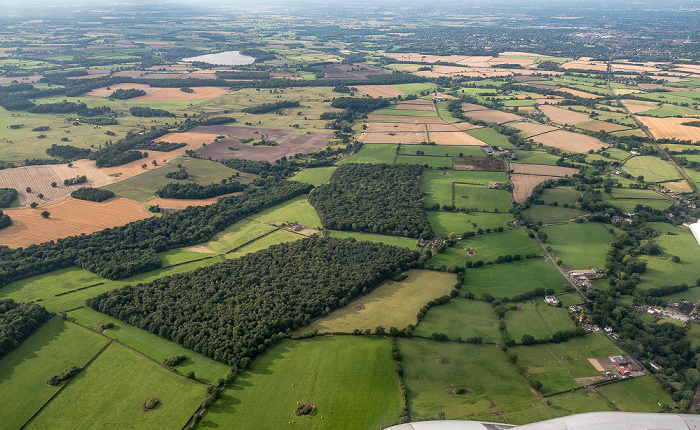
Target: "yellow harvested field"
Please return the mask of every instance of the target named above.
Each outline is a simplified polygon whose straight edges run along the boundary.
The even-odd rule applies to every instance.
[[[621,72],[652,73],[661,72],[664,70],[654,65],[655,63],[648,63],[641,65],[625,63],[611,63],[611,72]]]
[[[418,53],[385,53],[384,56],[395,59],[401,62],[410,62],[431,64],[440,62],[445,63],[453,63],[470,67],[488,67],[488,61],[494,58],[490,56],[472,56],[452,55],[448,56],[430,55],[426,55]]]
[[[521,130],[525,133],[527,137],[558,130],[558,128],[556,127],[546,125],[537,123],[525,122],[515,122],[507,125],[509,126]]]
[[[518,121],[524,118],[520,116],[515,114],[494,110],[488,109],[486,110],[482,110],[465,112],[465,116],[476,119],[482,120],[488,122],[494,122],[500,124],[514,121]]]
[[[655,102],[650,101],[632,100],[621,100],[622,104],[630,111],[630,113],[634,114],[650,110],[657,108],[659,104]]]
[[[400,282],[388,281],[366,295],[358,299],[301,329],[298,333],[309,333],[317,330],[321,333],[330,332],[338,332],[351,333],[356,329],[364,330],[369,328],[373,329],[379,325],[388,328],[392,326],[402,329],[411,324],[417,324],[416,316],[421,307],[431,300],[449,293],[456,282],[456,276],[452,273],[412,269],[406,272],[407,278]]]
[[[578,90],[568,88],[564,87],[560,87],[557,91],[560,91],[568,93],[578,97],[591,99],[604,97],[602,95],[594,94]]]
[[[528,164],[512,163],[510,164],[513,174],[532,175],[540,175],[558,177],[572,176],[574,174],[579,173],[579,169],[558,166],[544,165]]]
[[[649,130],[656,139],[670,139],[674,138],[680,140],[700,141],[700,127],[686,126],[681,123],[696,120],[693,118],[677,118],[673,117],[665,118],[661,118],[642,116],[636,116]]]
[[[198,100],[209,99],[218,97],[228,93],[228,88],[212,87],[192,87],[193,92],[184,92],[177,88],[160,88],[143,96],[130,99],[136,101],[175,101]]]
[[[588,115],[570,110],[552,106],[550,105],[545,105],[538,108],[553,122],[564,125],[566,124],[571,125],[590,121],[591,119]]]
[[[667,182],[663,183],[663,186],[671,190],[672,191],[682,193],[688,192],[692,192],[692,189],[688,183],[684,180],[683,181],[673,182]]]
[[[481,105],[469,103],[462,103],[462,108],[463,112],[467,112],[479,110],[489,110],[489,108]]]
[[[134,221],[154,216],[138,203],[124,198],[114,198],[102,203],[91,202],[68,198],[46,205],[42,205],[35,209],[27,208],[19,208],[3,209],[13,220],[13,225],[0,230],[0,244],[15,248],[62,238],[83,233],[87,234],[107,228],[123,225]],[[50,213],[49,219],[44,219],[40,214],[44,209]]]
[[[583,129],[591,131],[602,131],[611,132],[618,131],[627,130],[630,128],[623,125],[601,121],[595,120],[577,124],[577,128]]]
[[[550,179],[557,179],[558,177],[549,176],[527,175],[514,174],[510,176],[513,184],[513,199],[518,203],[525,201],[531,194],[533,189],[540,183]]]
[[[242,191],[237,193],[232,193],[206,199],[177,199],[155,198],[145,203],[148,205],[157,205],[163,208],[180,210],[190,206],[206,206],[215,203],[218,199],[234,195],[241,195]]]
[[[2,187],[7,187],[16,189],[18,193],[18,198],[21,206],[27,206],[33,202],[40,204],[54,201],[67,196],[73,191],[81,187],[99,187],[113,182],[112,178],[95,166],[95,162],[90,160],[79,160],[72,163],[72,168],[65,164],[29,166],[0,170],[0,183]],[[63,180],[85,175],[88,181],[77,185],[65,186]],[[31,193],[26,191],[27,186],[31,188]],[[52,181],[56,183],[56,187],[51,186]],[[43,199],[38,197],[38,194],[43,194]]]
[[[44,75],[30,75],[32,76],[16,77],[0,77],[0,85],[5,85],[10,84],[15,81],[22,83],[34,83],[39,81]]]
[[[369,114],[367,121],[399,122],[419,124],[441,124],[445,122],[438,117],[420,117],[405,115],[393,115],[373,114]]]
[[[392,134],[386,133],[366,133],[360,136],[358,140],[366,144],[419,144],[422,142],[427,142],[427,136],[425,132],[392,132]]]
[[[443,145],[454,146],[458,145],[479,146],[485,145],[484,142],[470,135],[463,132],[431,132],[429,135],[430,141],[434,142],[438,145]]]
[[[532,137],[532,140],[545,145],[573,152],[582,153],[587,153],[590,149],[595,151],[606,146],[601,141],[593,137],[577,133],[570,132],[562,130],[558,130]]]
[[[585,59],[580,59],[578,60],[574,60],[560,65],[561,68],[566,69],[572,69],[591,70],[604,72],[607,71],[607,63],[602,61],[593,61]]]
[[[551,97],[551,96],[547,98],[540,98],[534,99],[535,103],[539,105],[553,105],[560,104],[563,99],[562,97]]]
[[[427,124],[426,126],[428,131],[431,132],[456,132],[463,131],[464,129],[454,126],[456,125],[450,124]]]
[[[449,124],[459,129],[460,130],[470,130],[474,129],[483,128],[482,126],[478,126],[470,123],[468,122],[462,122],[458,123],[455,123]]]
[[[360,92],[368,95],[371,97],[381,97],[388,98],[400,96],[406,95],[403,92],[391,86],[387,85],[358,85],[354,87]]]
[[[112,93],[118,89],[140,89],[148,93],[158,91],[158,88],[152,88],[146,84],[124,83],[122,84],[118,84],[107,87],[98,88],[91,91],[87,93],[87,95],[106,98],[110,96]]]
[[[510,58],[498,57],[490,60],[488,62],[491,67],[498,65],[509,64],[517,64],[523,67],[527,68],[534,65],[536,58]]]
[[[365,131],[367,133],[398,132],[420,132],[425,131],[425,124],[402,123],[394,122],[371,122],[366,123],[367,127]]]

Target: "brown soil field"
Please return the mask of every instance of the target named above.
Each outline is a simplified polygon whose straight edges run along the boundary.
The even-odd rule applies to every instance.
[[[177,199],[155,198],[145,203],[148,205],[157,205],[162,208],[180,210],[190,206],[204,206],[216,203],[217,200],[224,197],[235,195],[241,195],[242,191],[238,193],[233,193],[206,199]]]
[[[430,141],[434,142],[438,145],[444,145],[453,146],[457,145],[480,146],[485,145],[485,143],[470,135],[463,132],[431,132],[429,135]]]
[[[633,114],[650,110],[654,109],[658,107],[658,103],[653,102],[649,101],[631,100],[622,100],[623,105]]]
[[[22,83],[34,83],[39,81],[44,75],[30,75],[32,76],[10,77],[0,77],[0,85],[10,84],[15,81]]]
[[[594,99],[603,97],[603,96],[591,93],[569,88],[563,87],[562,87],[557,90],[560,91],[564,92],[583,98]]]
[[[0,244],[15,248],[62,238],[83,233],[87,234],[107,228],[123,225],[134,221],[154,216],[138,203],[124,198],[114,198],[102,203],[91,202],[68,198],[46,205],[42,205],[36,209],[26,208],[7,209],[3,210],[11,217],[14,224],[0,231]],[[48,219],[41,218],[40,213],[44,210],[50,211],[50,215]]]
[[[603,131],[610,132],[628,130],[629,128],[628,126],[596,120],[592,120],[592,121],[581,123],[577,125],[577,128],[593,131]]]
[[[577,133],[570,132],[562,130],[558,130],[533,137],[533,140],[544,145],[553,147],[573,152],[586,153],[590,150],[597,150],[605,146],[601,141],[592,137]]]
[[[551,121],[562,125],[566,124],[573,125],[584,122],[590,121],[591,119],[588,115],[570,110],[547,105],[546,105],[539,108]]]
[[[646,72],[650,73],[661,72],[664,70],[652,65],[641,65],[618,63],[611,63],[611,72],[633,72],[642,73]]]
[[[668,139],[675,138],[679,140],[690,140],[695,142],[700,141],[700,128],[696,127],[680,125],[684,122],[692,121],[697,119],[691,118],[677,118],[673,117],[665,118],[659,118],[643,116],[636,116],[649,130],[656,139]]]
[[[425,131],[425,124],[400,123],[386,122],[371,122],[366,124],[367,126],[366,133],[406,132],[421,132]],[[454,131],[454,127],[453,129],[450,131]]]
[[[441,97],[447,100],[448,100],[456,98],[452,96],[447,94],[435,92],[434,95],[436,97]]]
[[[428,131],[431,132],[454,132],[463,131],[463,129],[453,126],[455,125],[449,124],[428,124],[424,126],[426,126]]]
[[[480,157],[453,157],[453,168],[456,170],[468,170],[491,171],[505,171],[505,164],[502,158]]]
[[[463,112],[475,111],[480,110],[490,110],[486,107],[481,105],[469,103],[462,103],[462,108]]]
[[[529,137],[548,132],[558,130],[557,127],[550,126],[537,123],[523,122],[515,122],[507,126],[519,129],[525,132],[526,136]]]
[[[403,92],[391,86],[387,85],[359,85],[354,87],[360,92],[368,95],[371,97],[381,97],[388,98],[400,96],[406,95]]]
[[[535,103],[539,105],[555,105],[560,103],[564,99],[560,97],[553,97],[551,98],[542,98],[534,99]]]
[[[532,175],[524,175],[514,174],[510,176],[513,184],[513,197],[516,203],[520,203],[526,200],[531,194],[535,186],[549,179],[557,179],[557,177]]]
[[[81,187],[99,187],[113,182],[112,178],[96,167],[94,161],[86,160],[73,161],[73,167],[69,167],[65,164],[34,166],[29,166],[0,170],[0,184],[4,187],[17,189],[20,206],[27,206],[33,202],[41,204],[51,202],[67,196],[73,191]],[[84,184],[65,186],[63,180],[85,175],[88,180]],[[57,182],[57,187],[52,187],[51,182]],[[44,198],[40,199],[37,194],[43,194]],[[26,192],[27,187],[31,188],[31,193]]]
[[[449,124],[454,127],[455,127],[460,130],[470,130],[474,129],[483,128],[482,126],[478,126],[470,123],[468,122],[458,122],[460,123],[455,123]]]
[[[140,89],[148,93],[156,92],[160,89],[156,88],[152,88],[146,84],[125,83],[121,84],[118,84],[107,87],[98,88],[91,91],[86,94],[92,96],[107,98],[115,91],[118,89]]]
[[[145,79],[179,79],[186,74],[176,73],[149,73],[145,75],[142,77]]]
[[[488,61],[489,65],[492,66],[506,64],[518,64],[526,68],[534,64],[536,58],[511,58],[497,57],[499,58],[494,58]]]
[[[428,138],[425,132],[391,132],[395,135],[391,135],[387,133],[364,133],[358,140],[366,144],[395,144],[399,143],[404,144],[418,144],[422,142],[427,142]]]
[[[541,77],[523,75],[519,75],[512,76],[512,80],[516,82],[532,82],[537,81],[548,80],[547,78]]]
[[[418,117],[406,115],[393,115],[373,114],[369,114],[367,120],[370,121],[398,122],[418,124],[442,124],[445,122],[438,117]]]
[[[156,91],[142,96],[130,99],[136,101],[177,101],[194,100],[209,99],[218,97],[228,93],[228,89],[216,87],[192,87],[193,93],[187,93],[182,91],[178,88],[160,88]]]
[[[511,163],[510,166],[513,171],[513,174],[530,175],[543,176],[560,177],[571,176],[574,174],[579,173],[579,169],[558,166],[529,164]]]
[[[489,122],[493,122],[501,124],[513,121],[518,121],[524,118],[520,116],[515,114],[494,110],[489,109],[485,110],[465,112],[465,116]]]

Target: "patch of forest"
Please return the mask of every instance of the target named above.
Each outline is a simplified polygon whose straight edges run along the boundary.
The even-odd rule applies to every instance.
[[[13,188],[0,188],[0,208],[8,208],[17,197],[17,191]]]
[[[342,306],[359,294],[365,294],[383,281],[417,264],[418,252],[376,243],[313,236],[297,241],[273,246],[259,252],[187,273],[162,278],[150,283],[128,286],[102,294],[85,302],[92,308],[180,344],[189,349],[230,365],[235,365],[245,357],[255,357],[278,340],[285,337],[298,328],[309,324],[313,318],[323,316]]]
[[[0,302],[0,358],[4,357],[52,316],[44,307],[31,303],[17,303],[10,299],[2,299]]]
[[[243,112],[254,114],[259,114],[273,112],[286,108],[299,107],[300,103],[297,101],[288,101],[283,101],[268,103],[262,103],[264,104],[242,109],[242,113]]]
[[[346,164],[335,170],[329,182],[313,190],[309,197],[309,201],[318,212],[324,228],[347,231],[354,231],[426,239],[431,238],[433,234],[424,209],[422,194],[419,188],[420,177],[423,171],[422,166],[375,164]]]
[[[165,186],[156,192],[156,195],[161,198],[184,199],[205,199],[242,191],[245,189],[246,186],[235,180],[224,180],[220,183],[215,183],[207,185],[201,185],[193,182],[183,183],[170,183]]]
[[[166,110],[160,109],[155,109],[148,107],[132,107],[128,110],[132,116],[141,117],[175,117],[175,114]]]
[[[146,91],[140,89],[136,89],[132,88],[133,89],[118,89],[113,92],[109,97],[109,99],[125,100],[146,95]]]
[[[115,195],[112,191],[104,189],[89,187],[83,187],[76,190],[71,193],[71,197],[82,200],[97,202],[101,202],[113,197]]]
[[[0,209],[0,229],[2,229],[12,225],[12,221],[10,217],[6,214],[5,214]]]

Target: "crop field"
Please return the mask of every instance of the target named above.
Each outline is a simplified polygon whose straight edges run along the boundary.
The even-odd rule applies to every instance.
[[[401,339],[397,341],[403,357],[403,379],[407,389],[408,402],[414,421],[436,417],[439,411],[443,411],[447,419],[468,419],[471,414],[517,409],[538,401],[530,391],[527,381],[517,374],[515,366],[511,364],[500,349],[492,345],[477,345],[437,342],[420,339]],[[455,394],[453,390],[463,388],[467,390],[465,394]]]
[[[441,236],[446,236],[452,233],[460,234],[470,231],[476,231],[480,228],[484,230],[489,229],[495,229],[499,227],[507,228],[514,220],[513,216],[508,213],[497,213],[471,212],[467,214],[458,212],[427,211],[428,219],[435,234]]]
[[[528,346],[519,346],[512,348],[518,355],[520,363],[527,367],[532,379],[540,381],[543,385],[541,391],[544,395],[579,387],[574,379],[578,378],[602,376],[602,374],[591,365],[588,359],[620,354],[622,353],[603,333],[591,333],[583,337],[573,338],[563,343],[550,343]]]
[[[299,330],[298,333],[310,333],[318,330],[319,333],[351,333],[356,329],[362,330],[369,329],[373,331],[378,326],[382,326],[388,331],[391,326],[402,329],[411,324],[416,325],[418,312],[425,304],[434,299],[449,294],[456,284],[457,279],[455,275],[451,273],[412,269],[405,273],[409,276],[400,282],[388,281],[367,294],[343,307]]]
[[[620,207],[624,212],[633,212],[638,204],[651,207],[655,209],[662,210],[666,209],[674,203],[668,199],[650,190],[644,190],[619,188],[614,188],[607,199],[608,195],[603,195],[604,200],[605,200],[616,206]]]
[[[414,336],[429,337],[434,333],[445,333],[450,340],[467,339],[471,337],[482,337],[486,343],[501,342],[502,336],[499,327],[499,320],[489,303],[478,300],[471,300],[458,297],[452,298],[448,304],[432,307],[416,327],[414,331]]]
[[[105,187],[119,196],[142,202],[146,202],[156,197],[155,192],[172,182],[186,183],[194,182],[204,186],[229,178],[238,172],[214,161],[184,157],[180,157],[160,168],[146,171],[137,176],[125,179]],[[166,178],[166,174],[179,171],[178,164],[183,166],[187,170],[188,178],[182,181]],[[245,183],[250,182],[255,176],[251,174],[240,173],[240,177],[235,180]]]
[[[523,131],[528,138],[537,135],[557,130],[560,130],[556,127],[555,127],[537,123],[525,122],[516,122],[507,125],[509,126]]]
[[[381,133],[398,132],[407,133],[411,132],[415,133],[426,132],[426,124],[419,124],[400,122],[369,122],[365,124],[368,127],[363,131],[366,133]]]
[[[522,164],[528,164],[549,165],[553,166],[556,165],[556,162],[560,157],[547,153],[543,151],[533,150],[529,151],[517,150],[512,151],[517,157],[516,162]]]
[[[432,168],[453,168],[453,159],[450,157],[431,156],[401,155],[396,156],[395,164],[409,164],[426,165]]]
[[[201,425],[202,428],[258,428],[263,421],[269,427],[288,427],[293,420],[295,428],[311,429],[376,428],[398,420],[401,407],[398,378],[394,371],[395,365],[391,358],[389,341],[381,338],[335,336],[299,341],[283,340],[255,361],[223,395],[207,414]],[[297,417],[294,412],[299,403],[312,402],[315,410],[307,417]]]
[[[488,292],[495,297],[510,297],[537,289],[537,288],[552,289],[556,292],[564,291],[568,284],[559,274],[552,264],[541,259],[529,259],[505,264],[489,265],[479,268],[467,269],[464,284],[461,290],[463,293],[472,292],[477,298]]]
[[[590,149],[596,151],[605,146],[601,141],[593,137],[578,133],[575,133],[563,130],[558,130],[532,137],[533,141],[548,146],[561,149],[567,151],[581,153],[588,153]]]
[[[465,171],[425,171],[421,178],[421,191],[427,193],[425,200],[426,207],[437,203],[441,205],[450,205],[454,204],[453,199],[455,198],[452,184],[456,183],[488,186],[490,182],[506,182],[505,173],[501,172]]]
[[[318,167],[314,168],[308,168],[296,174],[292,179],[292,180],[300,182],[307,183],[311,184],[315,186],[319,186],[326,183],[330,178],[335,169],[332,167]]]
[[[416,110],[396,109],[397,105],[391,105],[391,106],[373,111],[373,115],[389,115],[394,116],[427,117],[433,117],[439,119],[435,110],[426,111],[424,110]],[[442,122],[442,120],[439,121]]]
[[[492,146],[497,147],[499,146],[505,148],[509,149],[513,149],[514,147],[507,139],[507,137],[501,134],[500,134],[489,128],[481,128],[467,131],[468,134]]]
[[[700,277],[697,269],[700,264],[700,253],[697,252],[698,244],[690,230],[683,227],[674,227],[665,223],[648,223],[651,228],[663,233],[653,240],[661,247],[662,254],[655,256],[644,256],[647,261],[647,270],[641,276],[642,280],[637,288],[647,289],[654,286],[685,283],[689,285],[695,285],[696,280]],[[674,263],[670,257],[677,256],[681,259],[680,263]],[[685,293],[679,293],[682,297],[689,294]]]
[[[645,125],[656,139],[670,139],[674,138],[680,140],[700,141],[700,128],[696,127],[680,125],[685,122],[692,121],[694,118],[677,118],[673,117],[667,118],[659,118],[647,116],[638,116],[637,118]]]
[[[3,400],[3,406],[0,410],[0,416],[4,428],[18,429],[45,403],[58,391],[60,387],[47,386],[46,381],[71,366],[83,366],[108,343],[108,339],[81,328],[58,317],[53,317],[0,361],[0,396]]]
[[[561,206],[537,205],[532,205],[525,212],[531,222],[536,223],[541,222],[545,224],[550,223],[567,222],[586,214],[586,212],[572,207],[568,208],[565,208]]]
[[[378,98],[376,97],[391,98],[396,97],[400,95],[402,96],[406,93],[392,86],[388,85],[356,85],[355,88],[361,93],[369,95],[371,97]]]
[[[647,375],[611,384],[598,388],[598,391],[609,401],[615,404],[620,410],[632,412],[641,412],[656,413],[661,412],[662,408],[659,404],[673,405],[673,401],[669,394],[665,392],[657,381],[651,376]]]
[[[135,349],[156,361],[160,362],[172,355],[183,354],[188,358],[176,368],[179,374],[186,374],[190,371],[194,371],[196,380],[215,385],[218,379],[226,376],[230,369],[227,365],[220,363],[146,331],[86,307],[68,312],[68,318],[83,326],[89,327],[98,322],[110,322],[114,324],[112,328],[105,330],[104,334]]]
[[[339,165],[353,163],[380,163],[393,164],[396,157],[396,152],[397,145],[391,144],[374,144],[370,145],[363,145],[359,152],[351,157],[345,158],[336,163]]]
[[[4,209],[5,213],[9,215],[13,221],[13,225],[0,230],[0,243],[15,248],[62,238],[83,233],[90,233],[107,228],[118,226],[153,216],[141,204],[122,198],[116,198],[100,203],[68,198],[41,206],[35,209],[28,207]],[[39,214],[46,209],[50,214],[49,218],[44,218]]]
[[[327,236],[339,238],[354,238],[359,241],[368,241],[377,243],[381,243],[393,246],[411,249],[415,249],[417,244],[415,239],[404,238],[395,236],[388,236],[354,232],[348,232],[332,230],[327,230],[326,232]]]
[[[513,207],[508,191],[490,188],[482,185],[471,185],[458,183],[454,183],[454,205],[458,207],[471,208],[477,209],[480,211],[497,212],[506,212]]]
[[[4,187],[17,189],[20,206],[27,206],[34,202],[42,205],[70,195],[72,191],[85,186],[98,187],[112,183],[113,179],[96,167],[94,161],[80,160],[73,163],[72,167],[62,164],[18,167],[0,170],[0,184]],[[89,180],[82,184],[68,186],[64,185],[64,180],[83,175]],[[39,198],[37,194],[43,194],[44,198]],[[25,191],[28,186],[32,192]],[[56,188],[50,184],[56,183]]]
[[[188,381],[183,377],[177,376],[164,368],[135,352],[116,344],[112,344],[103,351],[94,362],[68,383],[64,390],[35,417],[27,428],[41,428],[67,429],[82,428],[95,426],[106,429],[140,428],[147,429],[159,426],[170,428],[184,426],[190,416],[197,408],[206,395],[206,386]],[[153,397],[160,399],[159,406],[149,411],[144,410],[144,402]]]
[[[516,229],[507,231],[484,234],[461,240],[441,253],[431,258],[426,264],[430,266],[437,267],[444,265],[449,268],[456,267],[464,267],[466,261],[481,261],[485,262],[494,261],[500,256],[520,254],[522,256],[533,253],[540,254],[541,250],[534,240],[529,238],[526,229]]]
[[[551,246],[557,257],[562,260],[565,265],[572,269],[587,269],[592,266],[604,267],[608,245],[616,239],[606,228],[603,224],[589,222],[587,223],[578,223],[539,228],[549,236],[546,243]]]
[[[522,119],[522,117],[518,115],[501,111],[488,109],[483,109],[481,110],[473,110],[465,112],[465,116],[471,118],[480,120],[488,122],[492,122],[496,123],[501,124],[513,121],[517,121]]]
[[[549,338],[556,332],[572,329],[575,327],[569,315],[568,309],[546,305],[542,299],[537,299],[537,306],[533,303],[522,304],[524,310],[509,311],[506,315],[505,320],[507,329],[510,337],[519,343],[524,335],[530,335],[539,340]]]
[[[524,174],[512,174],[510,178],[513,185],[513,192],[512,190],[513,198],[517,204],[523,202],[531,195],[532,191],[537,185],[550,179],[556,179],[559,177],[542,175]]]
[[[645,181],[652,182],[664,182],[682,178],[681,176],[671,164],[666,161],[654,156],[636,156],[627,161],[621,169],[635,177],[643,176]]]
[[[484,145],[484,142],[466,133],[460,131],[452,132],[447,132],[438,131],[434,132],[429,132],[429,140],[440,146],[458,146],[463,145],[480,146]]]
[[[255,221],[262,223],[278,226],[286,222],[290,222],[314,228],[320,228],[321,224],[320,220],[314,208],[307,202],[307,196],[299,196],[286,202],[263,211],[250,218]]]
[[[427,157],[443,157],[448,158],[460,156],[467,157],[484,157],[486,156],[482,149],[474,146],[448,146],[426,145],[422,145],[419,147],[414,147],[402,145],[399,149],[398,155],[415,156],[417,151],[422,152]]]
[[[396,84],[391,86],[405,94],[418,94],[423,91],[430,90],[434,89],[434,84],[428,83],[413,83],[409,84]]]
[[[553,122],[563,125],[574,125],[592,120],[589,116],[578,112],[549,105],[545,105],[538,108]]]

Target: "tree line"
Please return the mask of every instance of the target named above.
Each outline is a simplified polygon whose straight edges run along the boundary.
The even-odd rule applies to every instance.
[[[0,302],[0,358],[4,357],[50,318],[51,314],[43,307],[39,305],[31,303],[17,303],[10,299],[2,299]]]
[[[160,109],[155,109],[148,107],[132,107],[128,110],[132,116],[141,117],[175,117],[175,114],[166,110]]]
[[[424,167],[411,165],[363,164],[347,164],[336,169],[328,183],[313,190],[309,197],[309,201],[317,211],[324,227],[329,229],[346,230],[427,239],[432,237],[433,233],[423,206],[422,194],[419,188],[420,177]]]
[[[224,179],[221,183],[215,183],[207,185],[201,185],[193,182],[181,183],[170,183],[165,186],[156,192],[156,195],[161,198],[184,199],[205,199],[242,191],[245,189],[245,186],[239,182],[231,179],[227,180]]]
[[[264,104],[242,109],[242,113],[243,112],[254,114],[259,114],[273,112],[286,108],[299,107],[300,103],[297,101],[290,101],[286,100],[282,101],[270,103],[265,103]]]
[[[228,261],[191,272],[158,279],[150,283],[128,286],[102,294],[85,302],[90,307],[229,365],[235,365],[245,357],[255,357],[280,339],[286,337],[293,331],[310,323],[312,319],[329,314],[332,310],[345,305],[359,294],[366,294],[384,280],[417,264],[418,256],[416,252],[381,244],[314,236],[293,242],[280,244],[233,261]]]

